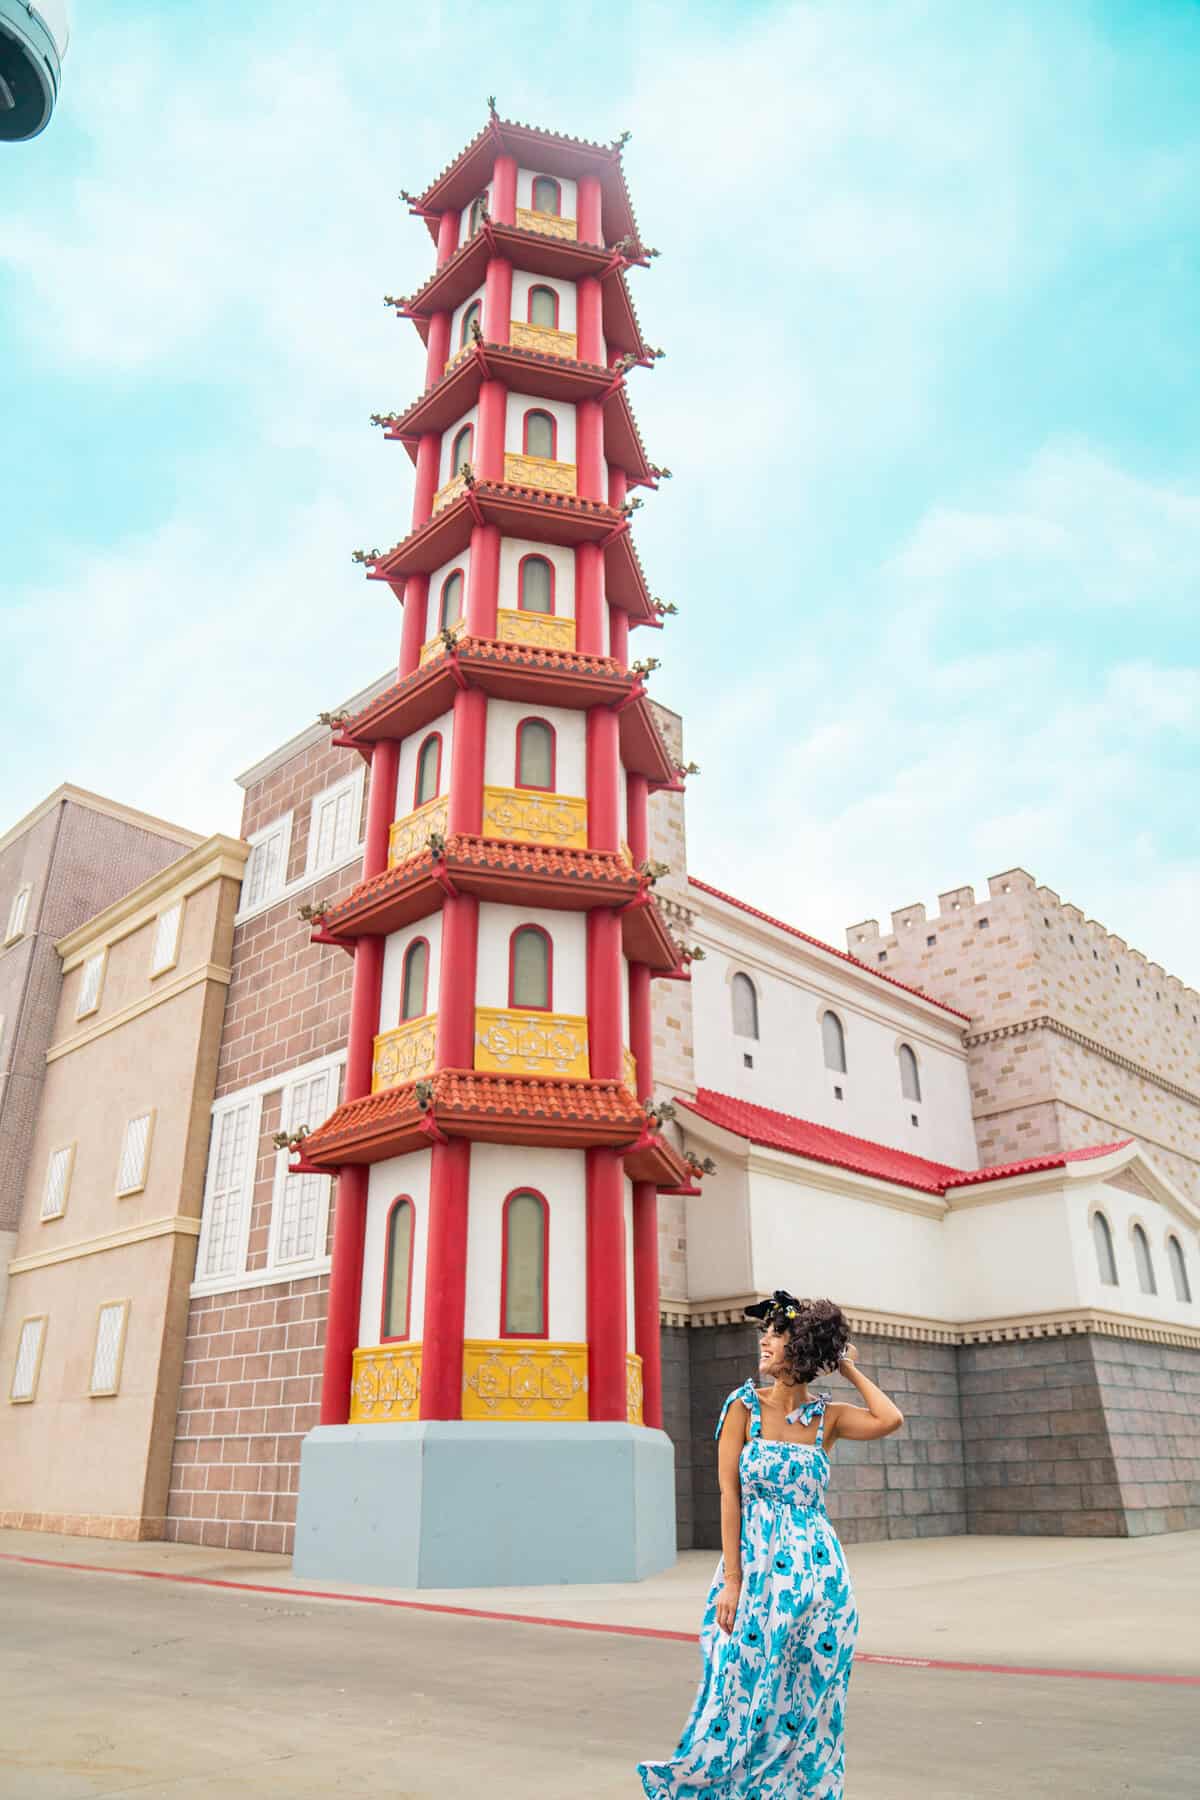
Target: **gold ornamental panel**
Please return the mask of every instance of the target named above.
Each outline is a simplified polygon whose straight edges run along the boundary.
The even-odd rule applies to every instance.
[[[627,1045],[622,1047],[622,1078],[625,1085],[636,1101],[638,1097],[638,1075],[636,1058]]]
[[[428,1014],[408,1021],[394,1029],[380,1034],[375,1038],[372,1080],[372,1092],[379,1092],[432,1076],[435,1066],[436,1028],[437,1014]]]
[[[560,651],[574,651],[576,642],[576,625],[573,617],[522,610],[500,609],[498,613],[498,640]]]
[[[432,514],[435,514],[467,491],[467,483],[461,473],[453,477],[435,492],[432,504]]]
[[[475,1010],[475,1071],[588,1079],[590,1072],[586,1018],[533,1011],[481,1007]]]
[[[424,643],[420,654],[419,665],[423,667],[434,658],[444,653],[445,649],[441,633]],[[465,615],[448,628],[455,639],[462,637],[466,631]]]
[[[461,346],[444,364],[444,373],[448,372],[455,364],[470,354],[474,347],[474,342],[471,338],[467,343]]]
[[[575,496],[577,489],[577,476],[576,465],[551,459],[514,453],[505,453],[504,479],[507,484],[541,489],[554,493]]]
[[[577,356],[577,334],[553,328],[537,325],[529,322],[512,320],[510,330],[510,337],[513,347],[574,360]]]
[[[354,1353],[349,1423],[384,1423],[414,1421],[419,1417],[421,1365],[421,1344],[404,1342],[356,1349]]]
[[[464,1344],[464,1371],[462,1413],[463,1420],[546,1421],[586,1421],[588,1417],[587,1388],[587,1347],[585,1343],[557,1343],[504,1339],[500,1340],[467,1340]]]
[[[426,848],[427,838],[433,833],[446,834],[448,823],[448,796],[442,795],[433,799],[403,818],[394,822],[389,829],[389,850],[388,867],[394,867]]]
[[[518,227],[569,241],[576,241],[577,235],[577,220],[539,212],[528,208],[516,207],[516,223]]]
[[[642,1371],[642,1358],[635,1354],[626,1354],[626,1381],[627,1423],[642,1425],[644,1421],[644,1395]]]
[[[536,790],[489,786],[484,787],[483,806],[483,836],[517,842],[553,844],[560,847],[587,848],[587,801],[581,797],[544,793]]]

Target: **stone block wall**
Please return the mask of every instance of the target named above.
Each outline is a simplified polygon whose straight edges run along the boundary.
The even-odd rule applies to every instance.
[[[696,1447],[692,1438],[689,1345],[690,1329],[685,1326],[663,1326],[661,1334],[661,1349],[663,1376],[663,1428],[674,1444],[675,1456],[677,1543],[680,1551],[695,1548],[695,1524],[692,1500]]]
[[[1128,1536],[1200,1528],[1200,1350],[1097,1336],[1089,1338],[1099,1399],[1103,1411]]]

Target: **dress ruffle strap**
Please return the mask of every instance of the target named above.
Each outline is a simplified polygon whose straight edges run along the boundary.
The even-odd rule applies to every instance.
[[[823,1392],[802,1406],[788,1413],[786,1417],[788,1424],[810,1425],[815,1418],[820,1421],[814,1447],[822,1448],[825,1412],[831,1398],[829,1394]]]
[[[743,1403],[750,1415],[750,1438],[758,1438],[761,1434],[761,1411],[758,1394],[752,1379],[748,1379],[743,1385],[728,1396],[722,1407],[714,1435],[718,1439],[728,1411],[735,1400]]]

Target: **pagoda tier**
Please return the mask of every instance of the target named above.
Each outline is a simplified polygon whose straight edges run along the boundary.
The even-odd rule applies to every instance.
[[[493,111],[489,123],[413,202],[413,211],[424,219],[436,244],[439,240],[440,221],[447,213],[464,210],[487,185],[500,158],[510,159],[515,166],[547,170],[578,183],[592,178],[599,186],[597,221],[604,244],[612,245],[628,239],[638,242],[638,230],[620,160],[620,145],[602,145],[499,118]]]

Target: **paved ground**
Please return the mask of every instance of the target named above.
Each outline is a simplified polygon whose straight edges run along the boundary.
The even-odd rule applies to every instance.
[[[635,1800],[637,1756],[669,1751],[693,1692],[698,1663],[693,1643],[546,1626],[535,1613],[663,1631],[691,1627],[711,1557],[686,1558],[670,1577],[634,1588],[446,1595],[448,1603],[528,1612],[528,1623],[317,1598],[278,1559],[2,1533],[0,1552],[234,1583],[217,1587],[0,1561],[0,1795],[5,1800],[150,1800],[371,1795],[389,1800],[559,1800]],[[1200,1636],[1194,1600],[1200,1568],[1200,1533],[1135,1543],[978,1540],[852,1547],[867,1656],[912,1655],[919,1666],[863,1661],[851,1685],[847,1800],[1110,1800],[1194,1800],[1198,1685],[1144,1676],[1200,1676]],[[955,1660],[1112,1672],[1118,1679],[964,1672],[935,1666]],[[255,1593],[249,1582],[287,1590]]]

